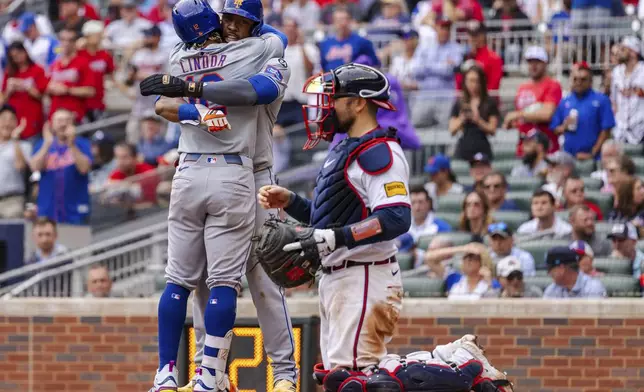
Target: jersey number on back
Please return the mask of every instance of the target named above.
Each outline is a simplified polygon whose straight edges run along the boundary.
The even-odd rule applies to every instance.
[[[189,103],[194,104],[198,103],[207,107],[210,109],[221,110],[227,116],[227,107],[219,105],[215,103],[211,103],[204,99],[189,98]],[[201,83],[213,82],[218,82],[224,80],[221,76],[216,73],[212,73],[208,74],[205,74],[197,77]],[[186,82],[191,82],[195,80],[195,76],[191,75],[186,77]]]

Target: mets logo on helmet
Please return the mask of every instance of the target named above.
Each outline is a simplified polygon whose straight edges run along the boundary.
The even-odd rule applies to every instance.
[[[193,26],[194,30],[199,30],[200,26],[199,28],[199,24],[194,24]]]
[[[234,3],[236,8],[240,8],[243,4],[243,1],[245,0],[235,0]]]

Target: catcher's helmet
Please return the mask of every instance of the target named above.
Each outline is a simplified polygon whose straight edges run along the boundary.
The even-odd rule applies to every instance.
[[[390,87],[389,82],[385,75],[377,69],[363,64],[349,63],[338,67],[328,72],[309,78],[303,89],[304,93],[317,95],[317,105],[303,105],[303,110],[308,138],[304,146],[304,150],[313,148],[322,140],[330,141],[338,130],[338,126],[334,106],[334,99],[349,97],[361,97],[386,110],[396,110],[394,105],[390,101]],[[316,128],[314,132],[311,128],[312,125]]]
[[[214,31],[221,31],[221,26],[219,17],[206,0],[181,0],[173,7],[172,14],[173,25],[177,34],[184,43],[189,44],[202,44]]]
[[[263,6],[261,0],[225,0],[221,13],[224,14],[237,15],[255,22],[255,25],[252,32],[253,35],[257,35],[258,31],[260,30],[263,23]]]

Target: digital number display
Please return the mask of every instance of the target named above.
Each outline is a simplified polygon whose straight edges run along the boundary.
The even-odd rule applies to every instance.
[[[274,376],[270,365],[271,360],[264,351],[264,337],[259,327],[235,327],[233,330],[234,336],[228,360],[228,372],[231,383],[235,385],[239,392],[273,392]],[[194,356],[196,352],[196,342],[194,328],[187,326],[186,335],[188,348],[187,353],[189,361],[188,369],[188,380],[194,376],[196,368],[194,361]],[[294,357],[297,368],[301,369],[302,339],[302,328],[294,326],[293,330],[295,345]],[[297,392],[300,392],[300,385],[298,381]]]

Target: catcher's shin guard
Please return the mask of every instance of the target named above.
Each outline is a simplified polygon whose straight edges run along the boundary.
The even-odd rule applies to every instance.
[[[314,378],[318,384],[323,386],[324,392],[404,392],[401,382],[394,376],[385,369],[379,369],[368,376],[362,372],[348,371],[350,370],[340,368],[329,371],[323,369],[323,364],[317,364],[314,368]]]
[[[513,392],[513,386],[509,381],[505,379],[496,380],[492,380],[485,378],[487,379],[480,379],[477,384],[472,387],[472,391],[477,392]]]
[[[395,375],[401,382],[405,392],[469,392],[476,378],[480,376],[483,368],[480,362],[472,360],[459,366],[453,364],[449,367],[435,364],[429,364],[422,362],[418,362],[407,364],[403,364],[400,368],[396,370]]]

